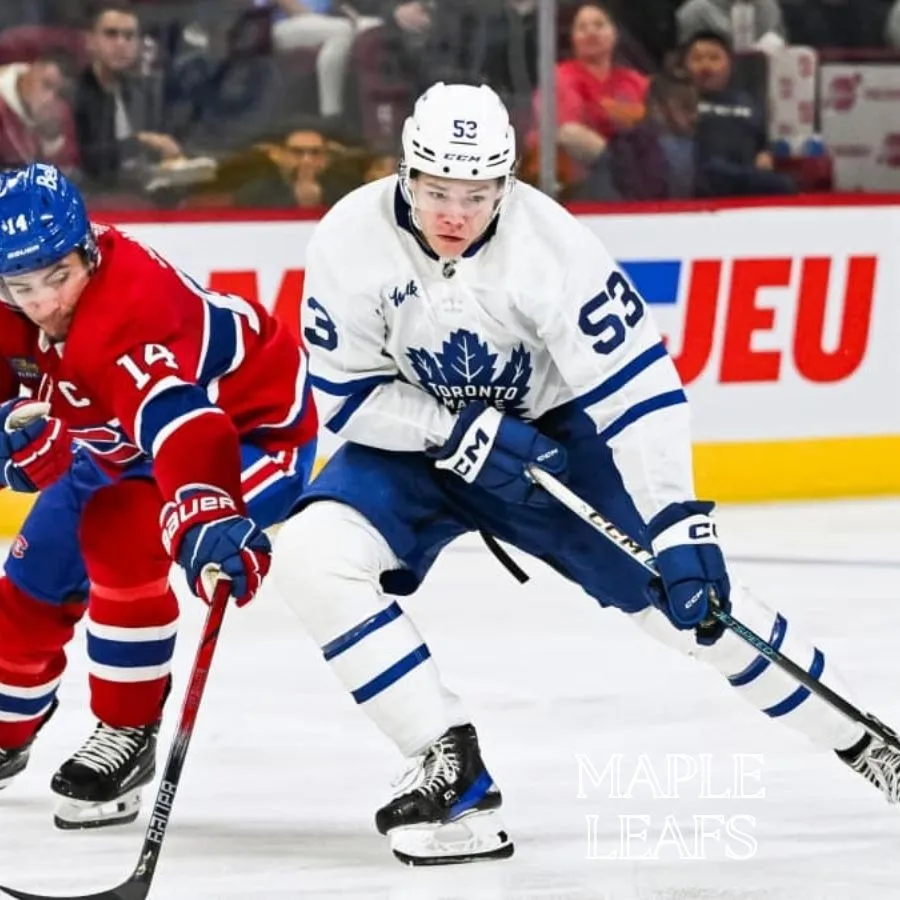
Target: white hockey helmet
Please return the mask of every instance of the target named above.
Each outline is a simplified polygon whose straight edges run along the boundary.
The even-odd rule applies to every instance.
[[[511,186],[516,157],[515,133],[510,123],[508,111],[498,95],[487,85],[476,86],[438,82],[428,89],[416,102],[412,116],[405,120],[402,135],[402,151],[401,182],[405,193],[409,188],[409,173],[414,170],[430,175],[454,179],[475,180],[507,179],[507,187]]]

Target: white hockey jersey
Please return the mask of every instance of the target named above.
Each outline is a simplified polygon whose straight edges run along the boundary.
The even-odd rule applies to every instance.
[[[499,217],[459,260],[440,259],[417,237],[395,176],[359,188],[336,204],[317,226],[307,249],[307,269],[301,318],[320,418],[328,428],[348,441],[392,451],[419,451],[444,442],[452,429],[455,412],[477,398],[528,421],[575,400],[585,409],[610,447],[626,487],[646,521],[667,504],[694,498],[687,405],[682,386],[647,308],[595,235],[553,200],[525,184],[516,184]]]

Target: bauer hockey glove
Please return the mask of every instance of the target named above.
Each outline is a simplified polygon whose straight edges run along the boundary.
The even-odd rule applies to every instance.
[[[73,460],[72,440],[65,423],[60,419],[48,416],[50,405],[25,399],[14,399],[0,405],[0,481],[14,491],[32,493],[50,486],[68,470]]]
[[[536,464],[558,477],[563,478],[567,465],[567,455],[562,445],[545,436],[532,425],[478,402],[467,405],[457,416],[453,430],[444,445],[425,451],[435,459],[436,468],[453,472],[466,482],[477,486],[507,502],[545,506],[555,502],[548,494],[534,485],[526,475],[526,465]]]
[[[690,501],[670,504],[649,522],[647,529],[656,559],[662,589],[654,602],[678,629],[697,629],[697,641],[704,644],[713,643],[722,634],[721,624],[709,618],[713,605],[730,612],[730,584],[723,556],[718,543],[715,524],[709,515],[715,505],[710,502]]]
[[[234,500],[225,492],[211,487],[180,489],[174,501],[170,501],[163,507],[160,518],[164,546],[169,556],[182,566],[192,591],[207,603],[211,601],[210,580],[203,577],[208,566],[231,579],[231,594],[238,606],[243,606],[254,597],[270,567],[271,547],[268,538],[251,519],[239,514]]]

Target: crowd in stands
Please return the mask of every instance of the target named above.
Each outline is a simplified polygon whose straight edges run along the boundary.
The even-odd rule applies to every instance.
[[[538,0],[42,0],[4,0],[0,5],[0,168],[38,159],[55,163],[79,182],[96,208],[324,207],[354,187],[396,170],[401,124],[420,91],[438,79],[491,84],[509,104],[520,140],[520,178],[537,184],[539,169]],[[900,59],[900,0],[557,0],[556,128],[558,197],[569,200],[632,201],[784,194],[832,188],[828,148],[818,139],[784,153],[771,129],[772,65],[791,47],[811,48],[818,60],[841,54],[896,64]],[[810,138],[819,138],[818,114],[808,114]]]

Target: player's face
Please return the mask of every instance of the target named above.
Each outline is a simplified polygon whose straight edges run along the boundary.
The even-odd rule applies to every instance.
[[[502,185],[495,179],[488,181],[474,181],[450,179],[426,175],[421,175],[412,181],[411,188],[418,223],[422,233],[431,248],[441,257],[459,257],[480,236],[491,222],[502,194]]]
[[[89,278],[89,270],[82,257],[76,250],[51,266],[27,273],[6,278],[4,285],[8,299],[53,340],[64,340],[68,333],[78,300]]]

